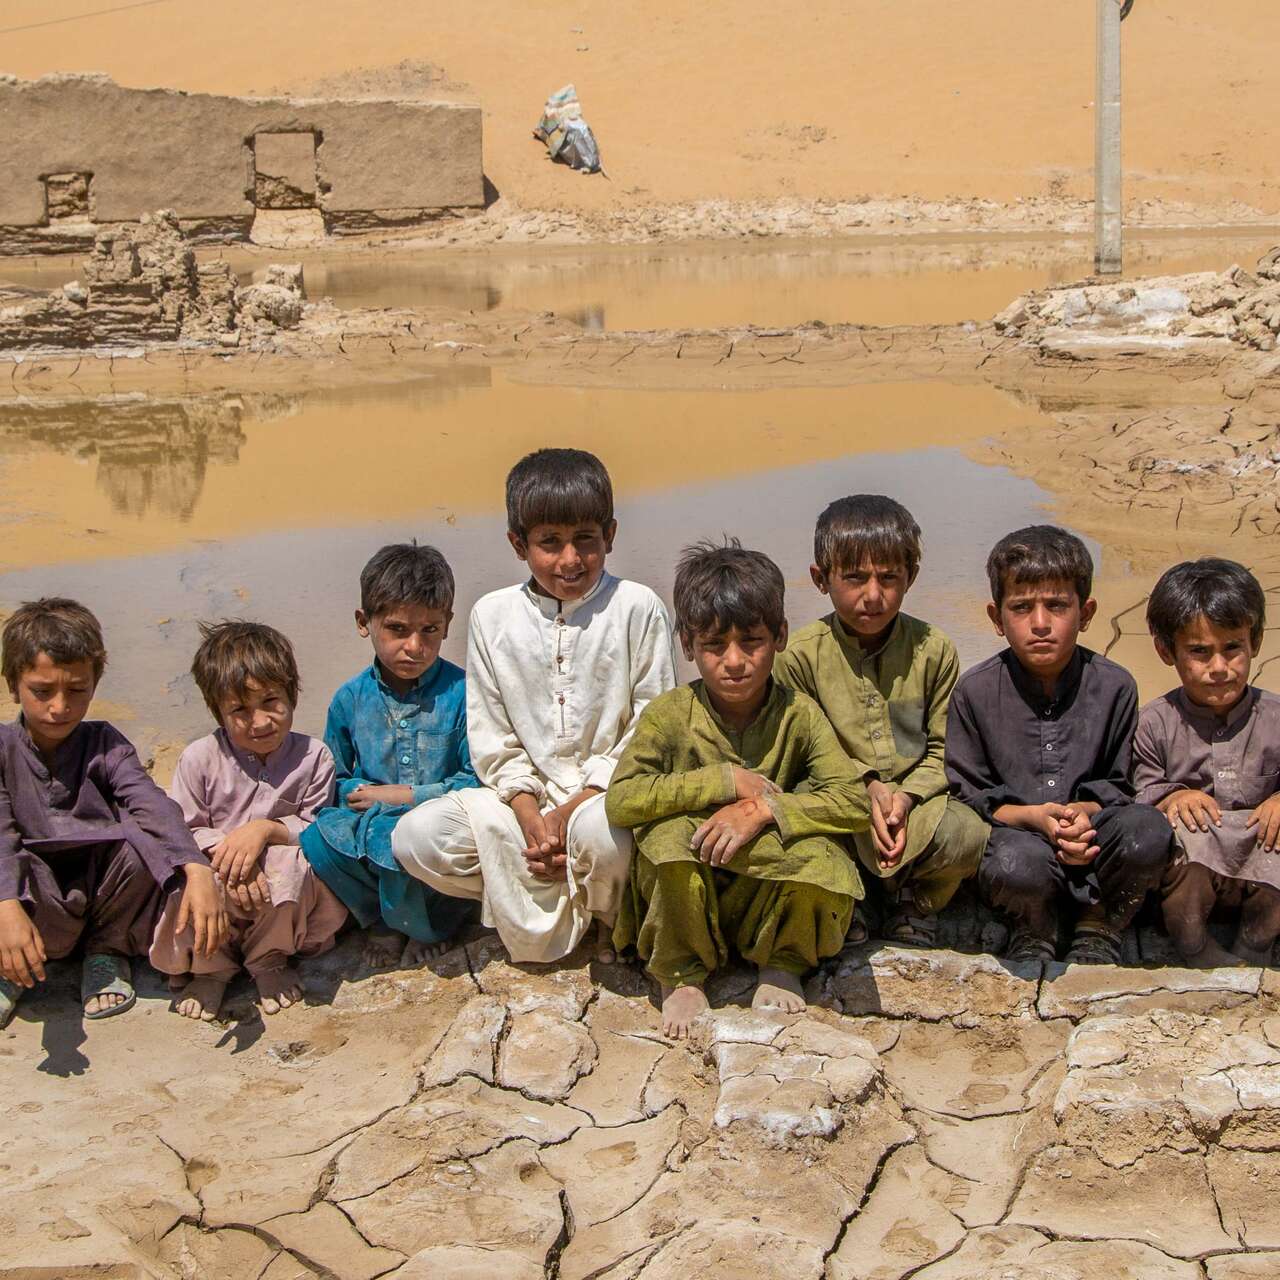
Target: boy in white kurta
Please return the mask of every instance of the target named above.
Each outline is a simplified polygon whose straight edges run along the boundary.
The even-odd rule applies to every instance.
[[[528,582],[491,593],[478,601],[470,617],[467,666],[467,711],[470,754],[482,788],[452,793],[414,809],[399,821],[392,838],[393,853],[407,871],[444,894],[481,900],[483,922],[496,928],[513,961],[547,962],[563,958],[579,944],[594,918],[613,924],[627,880],[632,845],[629,832],[609,826],[603,795],[641,709],[675,683],[671,628],[665,607],[649,588],[610,576],[603,568],[616,531],[610,478],[598,458],[578,450],[548,449],[529,455],[514,467],[507,481],[509,540],[531,575]]]

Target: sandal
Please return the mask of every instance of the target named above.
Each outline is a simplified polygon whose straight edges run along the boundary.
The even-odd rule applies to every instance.
[[[17,1004],[25,992],[25,988],[0,977],[0,1030],[4,1029],[11,1020],[15,1013]]]
[[[915,948],[932,948],[936,946],[938,919],[936,914],[918,915],[913,913],[908,909],[901,909],[894,912],[885,923],[884,934],[886,940],[900,946]]]
[[[1122,958],[1122,938],[1119,932],[1106,925],[1098,923],[1084,923],[1076,926],[1072,943],[1066,958],[1067,964],[1103,964],[1120,965]]]
[[[851,947],[862,946],[870,940],[870,929],[865,915],[863,911],[861,903],[856,903],[849,927],[846,933],[844,947]]]
[[[1056,958],[1056,948],[1051,941],[1027,930],[1016,930],[1010,940],[1005,952],[1005,959],[1015,963],[1052,963]]]
[[[82,1009],[94,997],[110,994],[117,994],[125,997],[122,1003],[92,1013],[84,1011],[83,1016],[90,1020],[98,1020],[120,1015],[130,1009],[136,1002],[136,992],[131,983],[131,964],[127,958],[105,954],[89,954],[84,959],[81,984],[81,995]]]

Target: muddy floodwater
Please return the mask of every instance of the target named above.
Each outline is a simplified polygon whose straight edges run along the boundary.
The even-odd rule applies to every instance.
[[[621,530],[611,568],[669,593],[673,562],[684,543],[731,533],[775,556],[788,578],[791,622],[801,625],[825,610],[807,575],[814,517],[830,499],[851,492],[881,490],[906,501],[923,526],[927,554],[907,608],[946,627],[969,663],[997,643],[985,618],[982,564],[992,541],[1011,528],[1050,516],[1056,496],[977,458],[980,442],[998,434],[1042,431],[1049,424],[1032,402],[992,386],[934,380],[816,388],[665,390],[538,385],[497,363],[450,367],[432,377],[305,392],[191,396],[35,397],[0,402],[0,608],[42,593],[84,598],[104,619],[112,658],[102,698],[144,746],[169,749],[204,729],[206,714],[186,672],[200,620],[245,614],[281,626],[297,645],[305,682],[298,726],[318,732],[331,691],[369,656],[351,621],[359,566],[384,541],[414,538],[440,546],[453,564],[459,585],[458,620],[444,652],[462,659],[467,611],[478,594],[516,579],[520,570],[503,537],[502,478],[522,452],[551,442],[601,453],[615,477]],[[721,246],[370,258],[359,254],[304,257],[310,293],[333,296],[342,306],[438,305],[469,309],[549,309],[603,329],[799,322],[936,323],[992,314],[1024,288],[1088,271],[1086,244],[1012,241],[996,246],[940,241],[910,249],[888,245],[726,249]],[[1133,270],[1217,269],[1256,256],[1257,245],[1240,237],[1195,241],[1161,238],[1131,247]],[[1124,554],[1092,541],[1101,581],[1117,598],[1102,600],[1098,647],[1130,574]],[[0,266],[2,277],[43,286],[69,275],[67,260]],[[245,274],[262,257],[227,254]],[[1124,630],[1142,630],[1136,613]]]

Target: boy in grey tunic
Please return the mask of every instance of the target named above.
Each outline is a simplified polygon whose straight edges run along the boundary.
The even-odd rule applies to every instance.
[[[1178,672],[1182,685],[1143,708],[1135,738],[1135,781],[1140,801],[1158,806],[1172,824],[1178,849],[1161,888],[1165,923],[1184,960],[1195,967],[1269,962],[1280,921],[1280,698],[1250,685],[1249,678],[1265,627],[1265,595],[1254,576],[1235,562],[1208,558],[1174,566],[1162,576],[1149,599],[1147,618],[1158,655]],[[1214,909],[1239,911],[1239,923],[1231,951],[1221,948],[1206,929]]]

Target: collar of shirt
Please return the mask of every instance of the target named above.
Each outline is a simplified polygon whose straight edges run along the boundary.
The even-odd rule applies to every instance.
[[[1182,686],[1175,691],[1182,714],[1207,736],[1211,736],[1216,729],[1235,729],[1249,716],[1260,696],[1259,690],[1251,685],[1224,718],[1220,717],[1211,709],[1200,706],[1191,700]]]
[[[1084,666],[1084,650],[1078,643],[1067,666],[1058,677],[1053,697],[1046,697],[1038,679],[1026,671],[1011,648],[1007,648],[1002,655],[1016,690],[1037,715],[1056,716],[1069,704],[1080,683]]]
[[[581,597],[571,601],[565,601],[543,594],[537,587],[532,577],[522,586],[527,597],[544,617],[552,621],[558,616],[568,621],[577,610],[599,594],[609,580],[613,578],[605,570],[589,591]]]
[[[858,637],[849,633],[836,612],[828,616],[831,629],[843,649],[853,662],[860,664],[881,659],[902,640],[904,629],[901,622],[901,613],[897,614],[891,624],[889,633],[882,644],[873,651],[868,651]]]
[[[49,771],[43,754],[35,743],[26,725],[24,717],[20,711],[15,722],[18,729],[21,742],[42,771]],[[54,763],[67,754],[68,750],[77,740],[83,732],[85,721],[81,721],[66,739],[56,747],[54,754]]]
[[[768,695],[751,722],[742,728],[736,728],[723,719],[715,709],[706,688],[705,681],[699,679],[693,682],[691,686],[697,698],[703,705],[715,726],[727,736],[744,734],[765,717],[773,707],[787,696],[784,687],[771,677]]]
[[[394,690],[386,680],[379,662],[375,659],[368,671],[380,691],[397,704],[410,704],[418,702],[432,687],[442,668],[438,657],[430,667],[418,678],[406,693],[402,695]]]
[[[269,773],[283,761],[287,754],[294,735],[290,732],[278,748],[265,757],[260,756],[252,751],[242,750],[234,746],[224,728],[219,727],[216,735],[223,750],[234,759],[251,778],[260,780],[263,775]]]

